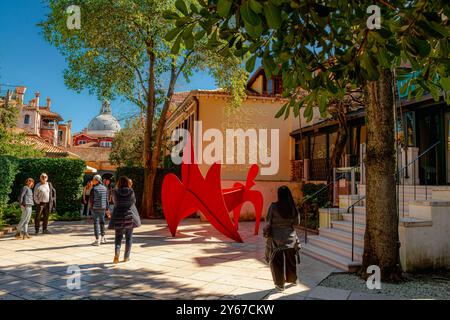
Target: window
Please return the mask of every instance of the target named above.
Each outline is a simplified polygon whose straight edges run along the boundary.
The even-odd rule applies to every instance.
[[[267,82],[267,93],[269,94],[273,94],[273,90],[274,88],[273,83],[273,79],[269,79]]]
[[[78,143],[78,145],[82,145],[87,143],[87,141],[85,140],[79,140]]]
[[[24,116],[24,124],[29,125],[30,123],[30,114],[29,116],[28,114]]]
[[[101,141],[100,144],[101,147],[112,147],[112,142],[110,141]]]

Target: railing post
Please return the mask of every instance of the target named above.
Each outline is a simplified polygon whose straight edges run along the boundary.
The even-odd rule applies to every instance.
[[[304,210],[305,222],[304,230],[305,234],[305,245],[307,242],[307,211],[305,206],[304,205],[303,210]]]
[[[351,256],[351,260],[353,263],[354,259],[354,205],[352,208],[352,241]]]
[[[416,161],[414,161],[413,170],[413,179],[414,181],[413,180],[414,188],[414,200],[416,200]]]
[[[402,186],[402,193],[403,197],[402,202],[402,208],[403,212],[402,215],[404,219],[405,211],[405,175],[402,175],[403,179],[401,180],[403,181]]]
[[[435,149],[435,163],[436,161],[435,165],[436,181],[436,185],[439,185],[439,180],[438,163],[438,148],[436,144]]]
[[[336,184],[336,169],[334,166],[333,171],[333,200],[332,205],[334,206],[336,203],[336,197],[337,199],[336,195],[337,191]]]

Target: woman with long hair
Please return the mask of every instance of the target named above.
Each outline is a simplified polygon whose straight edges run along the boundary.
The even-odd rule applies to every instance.
[[[140,219],[135,205],[136,201],[135,193],[131,187],[132,185],[131,180],[125,176],[121,176],[118,181],[116,187],[112,193],[114,208],[109,225],[109,229],[115,229],[115,253],[113,261],[116,265],[119,261],[120,252],[123,236],[125,233],[125,248],[124,263],[130,260],[131,247],[132,245],[133,229],[140,226]]]
[[[90,207],[89,209],[89,204],[90,194],[93,187],[93,183],[92,180],[89,180],[83,190],[83,195],[82,199],[83,207],[83,216],[90,216],[91,214]]]
[[[294,226],[300,224],[300,218],[290,190],[287,186],[281,186],[278,190],[278,201],[272,203],[268,211],[264,232],[266,239],[266,260],[270,266],[274,283],[276,287],[279,291],[283,291],[286,282],[296,284],[297,282],[297,262],[299,262],[299,241]]]

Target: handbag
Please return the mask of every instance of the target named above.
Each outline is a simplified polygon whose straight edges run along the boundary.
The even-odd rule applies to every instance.
[[[131,208],[132,214],[133,222],[136,228],[140,227],[142,225],[141,220],[139,214],[139,213],[135,204],[133,204]]]

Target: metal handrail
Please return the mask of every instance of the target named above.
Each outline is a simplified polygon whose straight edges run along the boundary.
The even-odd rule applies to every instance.
[[[364,195],[347,208],[347,213],[350,213],[350,209],[351,209],[352,217],[352,236],[351,255],[351,260],[353,263],[354,259],[354,229],[355,225],[354,216],[354,208],[356,205],[357,204],[366,198],[366,195]]]
[[[435,149],[437,154],[437,147],[441,142],[440,140],[434,143],[414,159],[403,167],[397,171],[396,175],[397,187],[397,192],[398,202],[400,202],[400,174],[410,166],[414,164],[413,172],[414,194],[414,200],[416,200],[416,165],[417,161],[434,149]],[[402,193],[402,212],[403,218],[405,213],[405,177],[403,174]],[[429,167],[425,166],[425,198],[428,199],[428,187],[427,176],[428,168]],[[438,156],[436,155],[436,183],[438,183],[438,172],[437,168]],[[398,203],[397,206],[397,211],[399,217],[400,215],[400,204]]]
[[[405,170],[406,169],[412,164],[418,160],[434,148],[442,142],[440,141],[438,141],[433,144],[433,145],[428,148],[423,152],[419,155],[413,160],[403,167],[397,171],[397,175],[401,173],[401,171]]]
[[[329,189],[330,185],[334,184],[339,180],[345,177],[346,173],[343,173],[337,177],[332,181],[331,181],[326,185],[312,194],[303,198],[299,208],[304,210],[304,218],[305,216],[304,223],[305,243],[307,243],[307,214],[303,206],[306,202],[315,198],[324,191]],[[358,168],[359,168],[359,164],[355,166],[351,167],[351,169]]]
[[[353,263],[354,259],[354,234],[355,224],[354,217],[355,215],[354,210],[355,206],[363,200],[366,199],[366,195],[364,195],[356,201],[349,206],[346,211],[349,214],[351,209],[352,219],[352,235],[351,256],[351,260]],[[398,182],[399,180],[398,178],[402,171],[406,169],[411,165],[414,164],[421,158],[441,143],[441,141],[438,141],[432,145],[410,162],[396,172],[397,180]],[[416,191],[415,186],[416,188],[415,181],[416,181],[415,176],[415,167],[414,169],[414,196],[416,199]],[[403,207],[404,205],[404,183],[403,185]],[[403,215],[404,213],[404,207],[403,209]],[[398,209],[399,211],[399,206]]]

